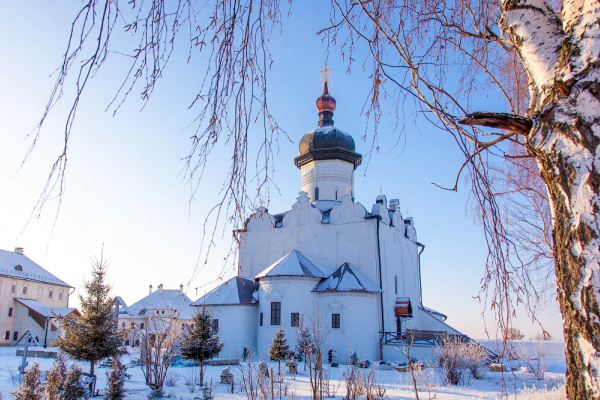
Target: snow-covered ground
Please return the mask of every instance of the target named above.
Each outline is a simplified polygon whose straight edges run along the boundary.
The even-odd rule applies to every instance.
[[[556,342],[544,342],[545,358],[548,368],[543,380],[538,380],[529,372],[525,372],[518,361],[511,361],[511,367],[518,370],[503,373],[487,371],[481,380],[470,379],[467,385],[453,386],[443,386],[434,368],[427,368],[415,376],[419,390],[419,399],[496,399],[507,393],[509,398],[523,400],[545,399],[552,400],[564,399],[565,364],[563,344]],[[394,399],[415,399],[412,379],[409,373],[375,369],[376,379],[385,390],[385,398]],[[177,399],[202,399],[202,394],[196,385],[194,393],[186,383],[192,374],[197,374],[197,367],[172,366],[168,373],[168,384],[164,388],[165,397]],[[13,398],[9,393],[17,389],[14,380],[17,375],[17,370],[22,358],[16,355],[17,347],[0,347],[0,390],[7,399]],[[242,400],[247,398],[240,386],[241,371],[239,366],[230,366],[234,376],[234,392],[230,394],[230,385],[220,384],[219,377],[224,367],[208,366],[206,372],[206,382],[212,381],[214,398]],[[282,385],[287,388],[287,396],[281,397],[287,399],[311,399],[308,374],[302,363],[298,367],[299,374],[286,376]],[[141,368],[131,365],[127,372],[132,376],[125,384],[127,399],[147,399],[151,391],[145,384]],[[348,367],[344,365],[334,368],[327,365],[324,371],[329,373],[331,391],[339,400],[345,393],[345,375],[348,371]],[[98,378],[97,387],[102,395],[106,386],[106,368],[98,368],[96,374]],[[524,341],[515,343],[515,347],[533,354],[539,342]],[[38,358],[43,374],[51,368],[54,359]],[[123,361],[128,364],[134,359],[135,354],[123,356]],[[485,345],[495,351],[495,341],[485,341]],[[81,363],[84,372],[89,371],[89,365]],[[27,359],[30,366],[36,359],[31,357]],[[277,372],[277,363],[273,362],[273,369]],[[362,369],[361,374],[370,371]]]

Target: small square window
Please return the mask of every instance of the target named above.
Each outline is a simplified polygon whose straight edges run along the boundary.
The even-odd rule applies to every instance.
[[[10,338],[10,331],[6,331],[5,334],[5,340],[9,340]]]
[[[16,341],[18,340],[18,333],[16,330],[13,334],[13,340]]]
[[[27,294],[27,287],[23,287],[22,293],[25,294]]]
[[[332,328],[337,329],[341,328],[340,327],[340,314],[332,314]]]
[[[49,294],[49,299],[52,299],[53,297],[53,293],[50,289]]]
[[[299,327],[299,314],[300,313],[294,312],[292,313],[291,314],[291,326],[294,327]]]
[[[9,308],[8,312],[8,316],[11,317],[13,316],[13,308],[11,308],[13,307]]]
[[[261,311],[259,318],[259,326],[263,326],[263,314]]]

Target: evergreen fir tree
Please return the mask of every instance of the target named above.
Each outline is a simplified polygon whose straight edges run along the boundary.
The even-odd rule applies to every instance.
[[[183,335],[181,349],[183,358],[195,360],[200,363],[200,385],[203,386],[204,368],[204,361],[217,356],[225,343],[219,341],[219,334],[213,329],[212,320],[213,315],[204,305],[199,313],[198,311],[193,318],[193,328],[188,329]]]
[[[64,385],[64,390],[61,399],[64,400],[78,400],[86,397],[86,390],[81,380],[82,371],[80,367],[75,364],[67,371],[65,382]]]
[[[35,361],[31,367],[31,368],[26,371],[21,382],[16,391],[11,393],[14,397],[15,400],[40,400],[44,398],[44,390],[40,378],[41,372],[39,366],[39,362]]]
[[[288,354],[289,350],[289,346],[285,337],[285,331],[281,327],[275,334],[269,350],[269,356],[271,360],[278,361],[278,374],[280,374],[280,368],[281,360],[285,360]]]
[[[80,361],[86,361],[90,363],[90,374],[94,375],[94,367],[97,362],[107,357],[117,354],[120,342],[116,327],[113,310],[114,298],[110,296],[111,286],[105,282],[106,272],[108,266],[101,255],[100,261],[95,260],[93,264],[92,279],[84,283],[84,288],[87,296],[79,296],[81,305],[81,317],[64,318],[65,336],[57,340],[58,347],[73,359]]]
[[[312,353],[314,346],[312,340],[312,336],[310,331],[308,327],[301,325],[297,330],[297,337],[296,352],[298,356],[299,361],[303,361],[307,353]]]
[[[52,368],[47,372],[46,377],[46,381],[44,387],[44,398],[47,400],[59,400],[62,392],[64,388],[64,382],[66,375],[66,368],[64,356],[62,354],[58,354],[57,359]]]
[[[116,356],[111,359],[111,370],[106,372],[108,389],[107,392],[107,399],[112,400],[120,400],[125,397],[124,392],[125,394],[124,388],[125,380],[131,377],[126,373],[127,368],[121,361],[120,357]]]

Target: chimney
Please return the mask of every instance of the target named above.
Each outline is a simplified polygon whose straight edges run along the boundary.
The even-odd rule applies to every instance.
[[[153,286],[151,285],[149,285],[149,294],[152,294]]]
[[[14,253],[22,255],[24,255],[24,248],[22,247],[15,247],[14,249]]]
[[[391,211],[395,211],[399,210],[399,199],[391,199],[389,202],[389,208]]]
[[[158,286],[158,290],[159,294],[162,294],[163,292],[163,285],[162,283]]]
[[[184,288],[183,284],[180,285],[179,294],[182,295],[184,294],[183,289]]]

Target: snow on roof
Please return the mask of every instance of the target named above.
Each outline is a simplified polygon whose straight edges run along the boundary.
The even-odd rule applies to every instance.
[[[327,212],[331,210],[334,207],[341,204],[341,201],[333,200],[317,200],[319,201],[315,201],[312,205],[314,205],[312,206],[318,209],[322,212]]]
[[[319,265],[296,250],[293,250],[254,277],[255,280],[265,277],[282,276],[303,276],[321,278],[325,278],[328,276],[327,269]]]
[[[178,290],[158,289],[135,303],[129,307],[130,312],[129,317],[137,317],[144,316],[147,310],[173,310],[180,311],[179,318],[184,319],[191,319],[195,312],[191,305],[192,301],[187,295],[183,294]]]
[[[317,284],[314,291],[319,292],[368,292],[377,293],[382,291],[381,289],[348,263],[344,263],[326,279]]]
[[[41,282],[66,287],[72,287],[60,279],[59,279],[23,254],[13,252],[4,250],[0,250],[0,276],[6,276],[33,281]]]
[[[192,303],[192,306],[213,305],[225,305],[248,304],[257,304],[256,300],[253,296],[254,292],[258,289],[258,284],[251,280],[238,277],[234,277],[211,291],[199,299]]]
[[[35,300],[29,299],[15,298],[16,301],[22,304],[28,308],[40,314],[45,317],[50,318],[58,316],[65,316],[76,310],[75,308],[61,308],[49,307],[46,305]]]

